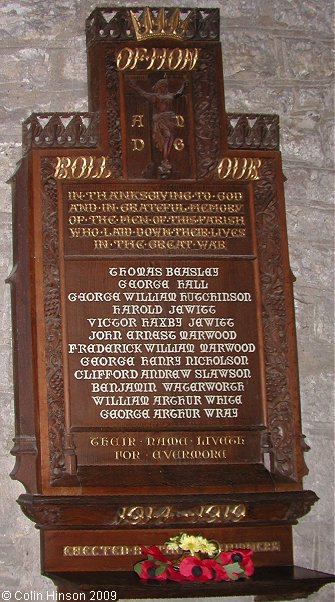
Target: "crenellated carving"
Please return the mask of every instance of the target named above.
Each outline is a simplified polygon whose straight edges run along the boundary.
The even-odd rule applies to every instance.
[[[282,243],[278,218],[278,200],[276,194],[275,180],[276,174],[274,161],[270,159],[262,162],[260,170],[260,179],[255,184],[255,195],[256,227],[258,234],[258,249],[262,295],[262,306],[264,329],[265,359],[266,382],[269,426],[273,448],[274,471],[282,477],[291,478],[296,478],[296,469],[294,455],[293,410],[293,402],[290,392],[290,379],[286,325],[287,325],[282,249]]]
[[[33,148],[88,148],[97,147],[99,140],[99,113],[33,113],[30,117],[23,122],[22,138],[23,152],[24,154]]]
[[[95,8],[86,21],[86,39],[88,47],[98,42],[119,41],[135,40],[143,34],[147,38],[176,38],[175,31],[182,40],[219,41],[220,29],[219,9],[204,9],[148,7],[132,7],[131,10],[126,8],[121,9],[105,7]],[[138,24],[134,29],[134,23]]]
[[[119,40],[129,40],[134,39],[134,32],[130,15],[128,9],[124,8],[120,9],[116,9],[105,7],[100,8],[96,8],[86,20],[86,39],[87,47],[98,41]]]
[[[279,150],[279,118],[277,115],[259,114],[249,114],[227,113],[227,132],[228,148],[232,149],[269,150]]]
[[[199,179],[204,178],[218,165],[220,150],[219,136],[215,135],[220,121],[218,94],[217,88],[210,83],[215,80],[216,75],[216,56],[212,51],[207,50],[201,53],[197,66],[197,70],[192,74],[195,121],[195,132],[197,156],[197,176]]]

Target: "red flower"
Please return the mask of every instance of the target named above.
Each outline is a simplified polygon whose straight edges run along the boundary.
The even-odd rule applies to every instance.
[[[212,579],[212,570],[205,565],[203,561],[196,557],[190,556],[185,557],[180,564],[179,569],[180,574],[186,579],[192,581],[207,581]]]
[[[180,573],[180,572],[176,570],[170,565],[167,568],[168,575],[168,579],[179,582],[182,581],[183,581],[183,577]]]
[[[210,569],[212,574],[212,575],[211,579],[215,581],[220,581],[224,580],[228,581],[230,580],[229,576],[223,566],[220,564],[214,559],[206,559],[202,560],[202,565]]]
[[[168,577],[168,572],[167,567],[160,563],[149,560],[145,560],[138,563],[134,567],[139,576],[141,580],[147,580],[152,579],[160,581],[165,581]],[[158,568],[158,574],[156,573]]]
[[[165,563],[166,563],[170,562],[168,560],[157,546],[153,545],[152,545],[148,548],[142,545],[141,548],[143,554],[147,556],[151,556],[155,559]]]
[[[221,552],[219,556],[219,561],[224,565],[230,564],[236,562],[238,562],[243,569],[246,577],[251,576],[254,572],[254,566],[253,562],[251,558],[253,551],[249,549],[236,549],[226,552]]]
[[[157,546],[151,546],[148,548],[141,546],[143,554],[149,556],[146,560],[138,562],[134,567],[134,569],[142,580],[154,579],[155,580],[164,581],[168,579],[175,581],[180,581],[184,578],[174,569],[170,560],[168,560]]]

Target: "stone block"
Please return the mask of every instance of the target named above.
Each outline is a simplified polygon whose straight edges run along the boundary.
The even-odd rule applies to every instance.
[[[32,39],[49,40],[51,36],[64,35],[64,31],[69,31],[69,36],[72,28],[68,29],[70,20],[73,29],[73,23],[75,23],[75,15],[76,3],[72,3],[65,0],[54,0],[51,6],[47,0],[33,0],[30,2],[3,3],[1,11],[1,25],[4,41],[9,43],[16,38],[26,42]]]
[[[324,424],[329,426],[329,418],[333,413],[333,399],[334,385],[332,371],[317,371],[304,375],[301,385],[302,422],[308,429],[308,425],[317,424],[322,428]]]
[[[223,70],[226,76],[238,81],[252,80],[256,81],[270,79],[276,77],[280,69],[280,63],[276,45],[273,40],[268,37],[266,38],[258,31],[248,30],[232,29],[225,31],[223,42]]]
[[[292,32],[297,35],[306,35],[306,31],[312,36],[332,36],[333,31],[332,28],[334,9],[332,0],[323,0],[321,3],[316,0],[301,3],[293,2],[289,0],[283,0],[272,2],[264,2],[264,0],[236,0],[227,3],[217,2],[210,6],[220,4],[223,25],[228,19],[230,24],[235,20],[238,26],[247,28],[254,27],[261,28],[262,26],[288,32]],[[252,14],[252,24],[250,19]]]
[[[330,206],[334,203],[335,199],[334,180],[334,175],[331,170],[317,169],[314,166],[294,165],[284,159],[283,171],[287,179],[285,183],[286,199],[286,205],[288,208],[291,202],[301,201],[305,206],[310,205],[320,207],[326,204]]]
[[[330,602],[334,600],[335,598],[335,587],[333,584],[329,584],[314,594],[313,594],[308,598],[309,602]]]
[[[304,285],[316,288],[332,290],[333,284],[333,258],[332,253],[322,241],[318,243],[310,242],[307,238],[306,240],[292,241],[290,249],[290,257],[292,270],[297,280],[298,285],[304,284]]]
[[[283,118],[281,121],[281,149],[283,156],[283,161],[294,161],[300,163],[308,163],[316,167],[320,167],[324,166],[325,160],[323,146],[322,134],[318,129],[312,130],[304,128],[297,119]]]
[[[310,374],[318,374],[332,372],[334,364],[334,359],[332,345],[326,345],[310,338],[311,337],[298,336],[298,351],[300,371],[301,383],[303,383],[303,379]]]
[[[314,289],[302,287],[295,284],[293,291],[295,310],[296,327],[297,329],[298,339],[304,338],[314,339],[314,316],[315,306],[318,302],[318,298]]]
[[[300,205],[288,203],[286,209],[289,241],[296,239],[301,240],[305,238],[311,242],[315,242],[322,241],[323,244],[328,245],[332,244],[334,228],[333,212],[328,208],[307,205],[302,201]]]
[[[235,111],[259,113],[273,113],[279,115],[281,125],[286,116],[292,119],[294,123],[299,118],[307,130],[314,129],[319,121],[321,113],[323,114],[326,107],[330,113],[332,109],[332,88],[327,84],[321,87],[312,86],[301,83],[297,86],[287,86],[283,85],[282,81],[272,82],[265,86],[261,82],[256,87],[252,87],[251,82],[239,82],[228,76],[225,81],[225,86],[226,108],[228,112],[235,112]]]
[[[321,39],[316,39],[311,36],[310,39],[306,38],[300,38],[292,37],[284,40],[284,52],[288,60],[286,62],[286,76],[290,78],[315,81],[329,81],[333,74],[332,40],[324,41]]]
[[[316,0],[300,3],[287,0],[282,0],[271,3],[271,7],[273,11],[273,17],[276,23],[284,26],[290,30],[301,31],[305,36],[307,31],[310,36],[319,34],[332,36],[332,27],[334,11],[334,5],[332,0],[323,0],[319,2]]]
[[[45,81],[49,77],[50,67],[50,56],[49,52],[40,48],[27,47],[29,48],[11,49],[2,49],[0,53],[5,68],[1,76],[1,82],[10,85],[20,82],[21,86],[32,89],[41,86],[41,82]]]

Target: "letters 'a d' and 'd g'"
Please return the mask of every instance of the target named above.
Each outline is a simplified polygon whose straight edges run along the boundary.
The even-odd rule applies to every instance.
[[[106,586],[110,572],[123,598],[139,593],[128,575],[133,563],[139,560],[140,544],[161,544],[182,530],[199,532],[219,542],[222,548],[252,547],[256,566],[293,566],[291,525],[317,500],[314,493],[302,489],[304,443],[301,433],[291,277],[288,258],[281,162],[278,147],[278,117],[269,115],[225,114],[218,9],[96,8],[86,22],[90,113],[33,114],[24,124],[24,156],[14,178],[14,269],[11,276],[14,326],[14,364],[16,407],[15,468],[12,475],[24,483],[27,491],[18,502],[41,531],[42,569],[64,592]],[[224,584],[217,591],[224,596]]]

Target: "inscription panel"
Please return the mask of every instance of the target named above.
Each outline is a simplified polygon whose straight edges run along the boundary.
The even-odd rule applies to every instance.
[[[193,431],[166,431],[149,433],[145,432],[127,431],[126,436],[124,432],[102,433],[75,433],[74,437],[78,454],[78,463],[82,465],[102,464],[107,465],[145,464],[162,465],[172,465],[197,463],[198,464],[233,463],[255,463],[261,461],[259,433],[237,431],[232,432],[212,431],[201,432]]]
[[[154,189],[145,185],[101,185],[94,183],[90,185],[74,183],[71,187],[64,186],[63,201],[65,254],[70,255],[100,255],[112,252],[112,256],[127,255],[175,255],[186,254],[203,256],[214,255],[253,255],[253,243],[250,218],[251,201],[248,186],[241,184],[200,185],[182,184],[176,186],[168,185]]]
[[[260,342],[259,338],[253,260],[211,261],[211,268],[198,261],[154,261],[123,260],[121,265],[114,260],[84,261],[67,260],[65,269],[67,332],[67,352],[70,389],[72,425],[78,427],[117,427],[131,425],[151,427],[158,426],[212,425],[226,427],[243,425],[254,426],[262,424]]]
[[[63,347],[68,428],[72,433],[79,465],[110,464],[180,464],[257,463],[261,461],[261,434],[266,425],[264,384],[262,331],[259,315],[259,279],[255,240],[252,197],[246,184],[182,184],[161,186],[154,190],[145,185],[131,186],[80,182],[63,185],[59,200],[63,246],[62,252],[64,336]],[[127,435],[121,436],[120,428],[126,429]]]
[[[95,570],[108,571],[115,566],[122,570],[128,570],[129,566],[142,557],[140,545],[151,545],[153,536],[157,545],[164,549],[164,541],[178,532],[169,529],[154,533],[150,530],[142,529],[141,530],[108,532],[99,530],[91,531],[55,531],[43,532],[43,544],[45,556],[45,562],[47,570]],[[218,541],[222,550],[229,550],[235,548],[251,548],[254,552],[254,558],[256,565],[264,564],[264,560],[269,565],[290,564],[292,557],[292,546],[289,540],[288,528],[282,526],[255,528],[234,526],[229,528],[216,527],[203,529],[202,532],[205,537]],[[52,537],[52,547],[49,545]]]

